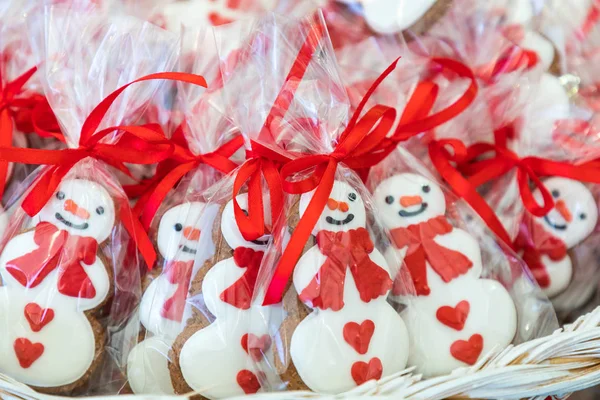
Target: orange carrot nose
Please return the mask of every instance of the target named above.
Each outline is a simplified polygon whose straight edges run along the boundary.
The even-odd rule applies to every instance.
[[[183,233],[185,238],[189,240],[196,241],[198,241],[200,237],[201,232],[199,229],[195,229],[192,227],[185,227]]]
[[[335,199],[329,198],[327,201],[327,207],[332,211],[337,209],[338,207],[338,203]]]
[[[347,212],[349,210],[349,206],[348,203],[344,202],[340,202],[338,208],[339,210],[343,212]]]
[[[555,205],[555,207],[560,214],[565,220],[565,221],[570,222],[572,221],[572,215],[568,208],[566,204],[563,200],[558,200]]]
[[[84,208],[78,206],[73,200],[69,199],[67,199],[64,204],[64,210],[78,217],[83,219],[87,219],[90,217],[90,213]]]
[[[404,207],[408,207],[421,204],[423,199],[419,196],[403,196],[401,197],[400,198],[400,204]]]

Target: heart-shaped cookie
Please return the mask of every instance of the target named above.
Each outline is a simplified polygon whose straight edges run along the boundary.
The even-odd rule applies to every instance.
[[[25,338],[17,338],[14,343],[13,347],[17,358],[22,368],[29,368],[36,360],[40,358],[44,351],[44,346],[40,343],[32,343],[29,339]]]
[[[447,306],[443,306],[438,309],[436,314],[437,319],[443,324],[451,328],[459,331],[463,329],[466,321],[468,317],[470,310],[470,306],[469,302],[463,300],[458,303],[455,307]]]
[[[475,364],[481,353],[483,348],[483,337],[479,334],[475,334],[470,337],[468,341],[460,340],[455,341],[450,347],[450,351],[453,357],[458,360],[463,362],[469,365]]]
[[[40,330],[54,319],[54,310],[49,308],[43,308],[36,303],[30,303],[25,306],[24,310],[24,314],[33,332],[39,332]]]
[[[366,354],[375,329],[375,325],[373,321],[369,320],[365,320],[360,325],[355,322],[346,323],[343,329],[343,334],[344,340],[360,354]]]
[[[382,363],[380,359],[374,356],[368,363],[361,361],[356,362],[352,365],[351,372],[352,377],[356,384],[360,385],[370,380],[379,380],[382,376],[383,368]]]

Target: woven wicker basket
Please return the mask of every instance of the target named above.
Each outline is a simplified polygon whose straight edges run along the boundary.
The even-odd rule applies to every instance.
[[[370,381],[347,393],[336,396],[324,396],[309,392],[281,392],[260,394],[236,398],[236,400],[315,399],[348,399],[374,397],[409,400],[424,399],[432,400],[445,399],[516,399],[529,398],[543,400],[548,396],[553,395],[558,399],[565,398],[572,392],[600,384],[600,305],[595,310],[558,330],[551,335],[518,345],[492,351],[472,367],[458,369],[445,376],[424,380],[409,369],[377,381]],[[0,374],[0,394],[3,399],[48,399],[57,397],[40,394],[8,377]],[[189,396],[114,396],[96,399],[117,399],[122,400],[127,398],[163,400],[185,398]]]

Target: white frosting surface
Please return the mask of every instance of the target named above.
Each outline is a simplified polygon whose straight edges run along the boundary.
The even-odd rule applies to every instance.
[[[408,364],[417,367],[418,372],[428,377],[450,373],[454,368],[474,364],[477,359],[495,346],[506,346],[511,342],[516,331],[517,316],[514,304],[509,294],[501,284],[493,280],[479,279],[482,272],[481,254],[477,241],[465,231],[454,228],[449,232],[434,236],[433,241],[444,248],[461,253],[472,263],[468,270],[447,282],[443,280],[426,259],[426,282],[430,290],[429,294],[422,293],[416,296],[398,296],[395,300],[407,304],[402,316],[406,323],[411,341]],[[407,227],[414,224],[424,223],[445,214],[445,200],[442,190],[433,182],[417,174],[405,173],[393,176],[381,182],[374,192],[375,202],[381,214],[381,219],[389,230]],[[408,249],[404,247],[400,249],[389,248],[386,252],[386,258],[397,265],[399,260],[403,260]]]
[[[535,51],[538,55],[540,64],[542,65],[544,70],[548,70],[552,64],[554,60],[555,56],[555,50],[553,44],[548,40],[539,34],[533,31],[526,31],[523,39],[519,45],[524,48]]]
[[[130,386],[135,394],[155,394],[159,393],[168,394],[175,394],[172,386],[168,364],[168,356],[170,348],[172,344],[169,340],[158,337],[151,337],[142,341],[135,346],[129,354],[127,362],[127,374]]]
[[[377,32],[382,34],[386,34],[398,32],[408,28],[416,22],[435,4],[436,0],[424,0],[420,1],[402,0],[362,0],[364,11],[365,19],[371,28]]]

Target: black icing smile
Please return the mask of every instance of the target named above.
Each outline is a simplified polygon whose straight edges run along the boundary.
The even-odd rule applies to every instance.
[[[333,225],[344,225],[351,222],[354,218],[354,214],[350,214],[343,220],[337,220],[329,216],[326,217],[326,222]]]
[[[548,225],[557,230],[566,230],[567,228],[567,224],[564,224],[560,225],[553,222],[548,218],[548,215],[545,215],[544,218],[545,221]]]
[[[428,206],[428,203],[424,202],[425,203],[422,203],[420,208],[417,210],[410,212],[411,211],[401,210],[399,211],[399,215],[402,217],[410,217],[418,215],[425,211]]]
[[[186,246],[187,245],[183,245],[181,249],[184,252],[192,254],[196,254],[197,252],[197,250]]]
[[[265,239],[267,240],[255,240],[251,241],[251,243],[262,246],[267,245],[269,241],[269,239]]]
[[[67,226],[75,229],[84,230],[88,228],[89,224],[86,222],[82,224],[75,224],[65,219],[60,213],[55,213],[55,218],[62,223]]]

